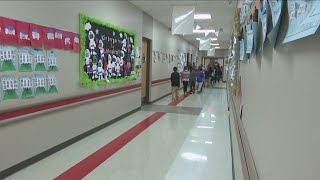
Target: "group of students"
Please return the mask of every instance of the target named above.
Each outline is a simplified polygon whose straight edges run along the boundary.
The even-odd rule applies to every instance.
[[[199,66],[196,70],[195,66],[188,67],[184,67],[183,73],[182,71],[181,74],[177,72],[177,67],[174,67],[173,70],[174,71],[171,75],[172,98],[172,100],[176,100],[179,96],[178,91],[180,87],[180,82],[184,83],[183,84],[184,96],[186,96],[188,85],[190,86],[190,94],[195,94],[197,90],[197,93],[201,93],[203,87],[207,87],[211,84],[212,85],[217,82],[219,83],[222,76],[222,72],[221,68],[218,64],[214,69],[208,66],[206,70],[203,66]]]

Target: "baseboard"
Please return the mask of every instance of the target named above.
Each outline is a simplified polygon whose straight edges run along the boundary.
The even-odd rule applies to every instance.
[[[73,138],[55,146],[43,152],[23,161],[15,165],[0,172],[0,179],[3,179],[35,163],[40,161],[49,156],[56,153],[61,150],[85,138],[109,126],[140,110],[141,110],[141,107],[139,107],[114,119],[103,124],[90,130],[79,135]]]

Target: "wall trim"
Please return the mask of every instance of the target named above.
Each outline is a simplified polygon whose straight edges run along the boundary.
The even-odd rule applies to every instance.
[[[90,100],[107,96],[116,95],[114,94],[122,93],[141,88],[141,83],[133,85],[119,88],[117,88],[105,91],[95,93],[79,96],[64,99],[56,101],[39,104],[32,106],[20,108],[20,109],[3,112],[0,115],[0,122],[1,122],[15,118],[40,112],[50,110],[68,105],[74,105],[74,104]]]
[[[171,78],[163,78],[165,79],[160,79],[152,81],[152,86],[155,86],[170,82],[171,80]]]
[[[243,125],[242,121],[240,119],[240,114],[236,107],[234,97],[231,97],[232,113],[234,114],[234,118],[236,129],[235,129],[238,141],[238,145],[240,150],[240,155],[242,167],[244,178],[246,180],[259,180],[258,172],[257,172],[254,160],[252,154],[250,150],[249,144]]]
[[[3,179],[27,167],[35,163],[40,161],[49,156],[56,153],[61,150],[85,138],[109,126],[125,118],[126,117],[131,115],[141,110],[141,107],[139,107],[135,109],[118,117],[107,122],[81,134],[64,142],[57,145],[34,156],[21,162],[6,169],[0,172],[0,179]]]

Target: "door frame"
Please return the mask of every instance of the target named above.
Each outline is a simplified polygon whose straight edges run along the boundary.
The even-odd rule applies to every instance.
[[[144,40],[145,41],[147,42],[147,57],[149,58],[145,60],[148,62],[148,63],[146,67],[147,68],[146,71],[146,95],[145,99],[142,100],[142,105],[149,104],[151,104],[151,73],[152,55],[151,51],[152,49],[152,40],[145,37],[142,37],[142,45]]]

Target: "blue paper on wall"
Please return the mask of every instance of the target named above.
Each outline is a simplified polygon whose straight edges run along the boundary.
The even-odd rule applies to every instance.
[[[252,24],[248,24],[250,25],[247,25],[247,37],[246,35],[247,39],[246,52],[246,53],[250,54],[252,53],[253,45],[253,35]]]
[[[318,30],[320,23],[320,1],[312,0],[313,1],[301,0],[289,0],[287,1],[288,5],[289,21],[287,33],[283,43],[285,43],[299,39],[313,34]]]
[[[268,38],[272,46],[274,47],[276,43],[279,29],[280,28],[281,20],[280,18],[281,16],[283,4],[283,1],[281,0],[269,0],[270,7],[272,15],[272,18],[273,28],[269,34],[268,33]]]
[[[240,43],[240,60],[246,60],[245,57],[245,45],[244,40],[241,40]]]
[[[256,52],[258,48],[258,42],[259,38],[258,33],[258,23],[256,22],[252,22],[252,27],[254,42],[253,42],[254,44],[253,49],[253,53],[257,53]]]
[[[265,41],[267,33],[267,29],[268,17],[268,2],[269,1],[265,0],[263,2],[263,4],[260,11],[260,17],[262,25],[262,50],[265,42]]]

